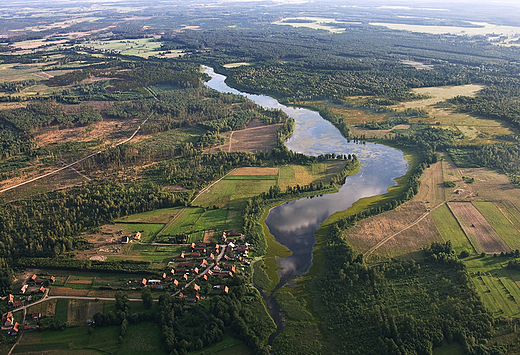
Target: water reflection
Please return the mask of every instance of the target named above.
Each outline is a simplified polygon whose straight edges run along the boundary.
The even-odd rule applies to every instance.
[[[206,85],[219,91],[243,95],[265,108],[276,108],[282,110],[295,120],[295,128],[293,136],[285,143],[290,150],[308,155],[317,155],[330,153],[341,154],[356,154],[362,164],[358,174],[348,177],[345,184],[339,189],[338,193],[319,196],[311,199],[305,198],[288,202],[272,209],[265,221],[271,233],[277,241],[286,246],[294,253],[290,257],[278,259],[278,265],[282,268],[279,272],[281,286],[295,275],[301,275],[310,268],[312,261],[312,252],[315,241],[314,233],[325,220],[333,213],[347,209],[355,202],[362,198],[386,193],[389,187],[396,184],[394,179],[405,174],[408,165],[402,152],[390,147],[372,143],[360,144],[347,141],[331,123],[325,120],[316,112],[307,109],[288,107],[281,104],[276,100],[268,96],[243,93],[227,86],[224,82],[226,77],[215,73],[211,67],[205,70],[212,78]]]

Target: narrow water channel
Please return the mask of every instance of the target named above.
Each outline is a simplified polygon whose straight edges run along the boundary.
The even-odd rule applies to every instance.
[[[285,144],[291,151],[315,156],[328,153],[343,154],[356,154],[360,161],[361,167],[358,173],[347,178],[345,183],[336,193],[290,201],[274,208],[270,211],[265,221],[271,233],[277,241],[289,248],[293,252],[290,256],[278,259],[280,281],[277,288],[282,286],[296,276],[302,275],[309,270],[312,263],[312,253],[315,242],[315,233],[319,226],[335,212],[346,210],[355,202],[362,198],[386,193],[389,187],[396,184],[395,179],[405,174],[408,166],[403,153],[396,149],[379,144],[372,143],[360,144],[347,141],[333,125],[321,117],[317,112],[302,108],[287,107],[269,96],[244,93],[228,86],[225,82],[226,77],[214,72],[213,68],[205,67],[205,71],[212,79],[205,83],[209,87],[221,92],[237,94],[245,96],[257,104],[266,108],[281,109],[296,121],[293,136]]]

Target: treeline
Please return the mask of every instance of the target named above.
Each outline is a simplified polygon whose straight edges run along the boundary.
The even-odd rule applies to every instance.
[[[97,182],[93,182],[81,187],[77,187],[64,191],[58,191],[31,197],[19,201],[2,204],[0,211],[0,255],[10,260],[16,260],[21,257],[53,257],[67,251],[82,247],[85,242],[75,237],[81,232],[108,222],[121,216],[168,207],[186,204],[192,195],[188,192],[179,192],[171,193],[163,192],[156,186],[150,184],[130,183],[126,185],[105,180]]]
[[[12,93],[19,92],[24,89],[31,86],[36,85],[37,81],[33,79],[28,79],[28,80],[4,82],[0,83],[0,92]]]
[[[10,110],[4,110],[0,111],[0,121],[8,121],[21,131],[28,133],[37,128],[44,127],[56,124],[61,124],[67,126],[75,124],[84,125],[103,120],[100,112],[87,105],[83,106],[79,112],[75,112],[67,113],[62,105],[51,101],[29,103],[27,107]]]
[[[30,268],[43,268],[54,269],[77,270],[84,271],[117,272],[135,273],[152,272],[151,267],[151,262],[147,261],[126,260],[116,261],[108,261],[86,260],[77,259],[65,257],[43,258],[30,258],[22,257],[17,260],[16,264],[21,267]]]
[[[500,143],[492,145],[467,146],[454,148],[448,150],[450,156],[459,167],[485,167],[508,175],[513,183],[520,184],[520,147],[515,144]]]
[[[463,265],[454,255],[451,263],[436,263],[405,261],[394,261],[371,267],[363,263],[363,255],[358,255],[344,242],[342,230],[333,224],[327,231],[322,242],[324,257],[323,273],[317,276],[317,284],[313,286],[317,304],[333,352],[355,354],[431,354],[434,347],[442,346],[443,342],[456,342],[462,345],[466,354],[506,354],[503,347],[482,345],[491,335],[493,319],[480,300]],[[426,252],[435,255],[448,252],[443,248],[431,247]]]

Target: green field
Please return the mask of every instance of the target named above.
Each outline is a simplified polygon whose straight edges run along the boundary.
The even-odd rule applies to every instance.
[[[145,224],[137,223],[133,224],[115,223],[116,227],[123,230],[123,234],[126,235],[131,234],[135,234],[135,232],[140,231],[141,233],[141,242],[151,242],[157,233],[163,228],[164,224],[153,224],[143,223]]]
[[[147,322],[143,322],[129,327],[123,343],[120,347],[118,351],[119,354],[131,355],[150,354],[165,354],[161,337],[161,330],[153,323]]]
[[[121,51],[121,54],[135,56],[146,58],[150,56],[159,54],[158,50],[160,49],[162,43],[154,39],[149,39],[143,38],[141,39],[120,40],[100,41],[96,41],[88,42],[84,45],[91,47],[93,47],[98,50],[117,50]]]
[[[252,175],[250,180],[244,176],[240,176],[240,178],[236,180],[233,176],[229,176],[214,185],[203,194],[197,198],[196,203],[201,206],[210,207],[215,205],[221,208],[227,208],[242,211],[248,199],[261,193],[268,191],[271,186],[275,186],[277,184],[276,179],[256,179],[257,176]]]
[[[59,323],[66,323],[68,319],[68,308],[69,300],[63,299],[58,299],[56,305],[54,319]]]
[[[197,221],[204,212],[204,209],[199,207],[187,207],[182,213],[175,222],[171,225],[164,231],[164,235],[170,235],[168,236],[184,233],[190,229]]]
[[[454,249],[457,254],[465,250],[471,253],[476,253],[476,252],[450,210],[447,205],[443,205],[430,213],[441,235],[446,241],[450,240]]]
[[[504,268],[510,258],[488,256],[483,258],[475,256],[463,260],[481,298],[488,309],[492,312],[495,317],[506,316],[520,316],[520,290],[517,283],[520,282],[520,271],[513,270]]]
[[[135,214],[118,219],[116,222],[146,223],[165,224],[169,222],[175,214],[176,215],[183,207],[174,207],[170,208],[161,209]]]
[[[515,223],[515,218],[513,219],[508,216],[511,211],[505,208],[500,208],[492,202],[472,202],[475,206],[484,217],[506,243],[512,250],[520,249],[520,233],[516,227],[511,222]],[[520,224],[516,225],[520,227]]]

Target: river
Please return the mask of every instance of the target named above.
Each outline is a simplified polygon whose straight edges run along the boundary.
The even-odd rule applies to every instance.
[[[379,144],[371,143],[356,143],[347,141],[333,125],[321,117],[318,112],[302,108],[289,107],[281,104],[275,99],[268,96],[244,93],[228,86],[225,82],[226,77],[214,72],[213,68],[203,67],[211,79],[205,85],[221,92],[242,95],[265,108],[280,109],[295,120],[295,128],[292,137],[286,141],[286,145],[291,151],[315,156],[328,153],[357,155],[361,164],[358,174],[347,177],[345,184],[335,193],[290,201],[271,209],[265,221],[274,239],[292,251],[292,255],[278,259],[280,281],[275,290],[294,278],[302,275],[307,272],[312,264],[312,253],[315,242],[315,233],[322,222],[326,221],[333,213],[347,209],[355,202],[362,198],[386,193],[390,186],[396,185],[395,179],[405,174],[409,166],[402,151]],[[275,312],[272,298],[267,300],[271,302],[270,309],[271,316]],[[280,319],[275,319],[280,331]]]

